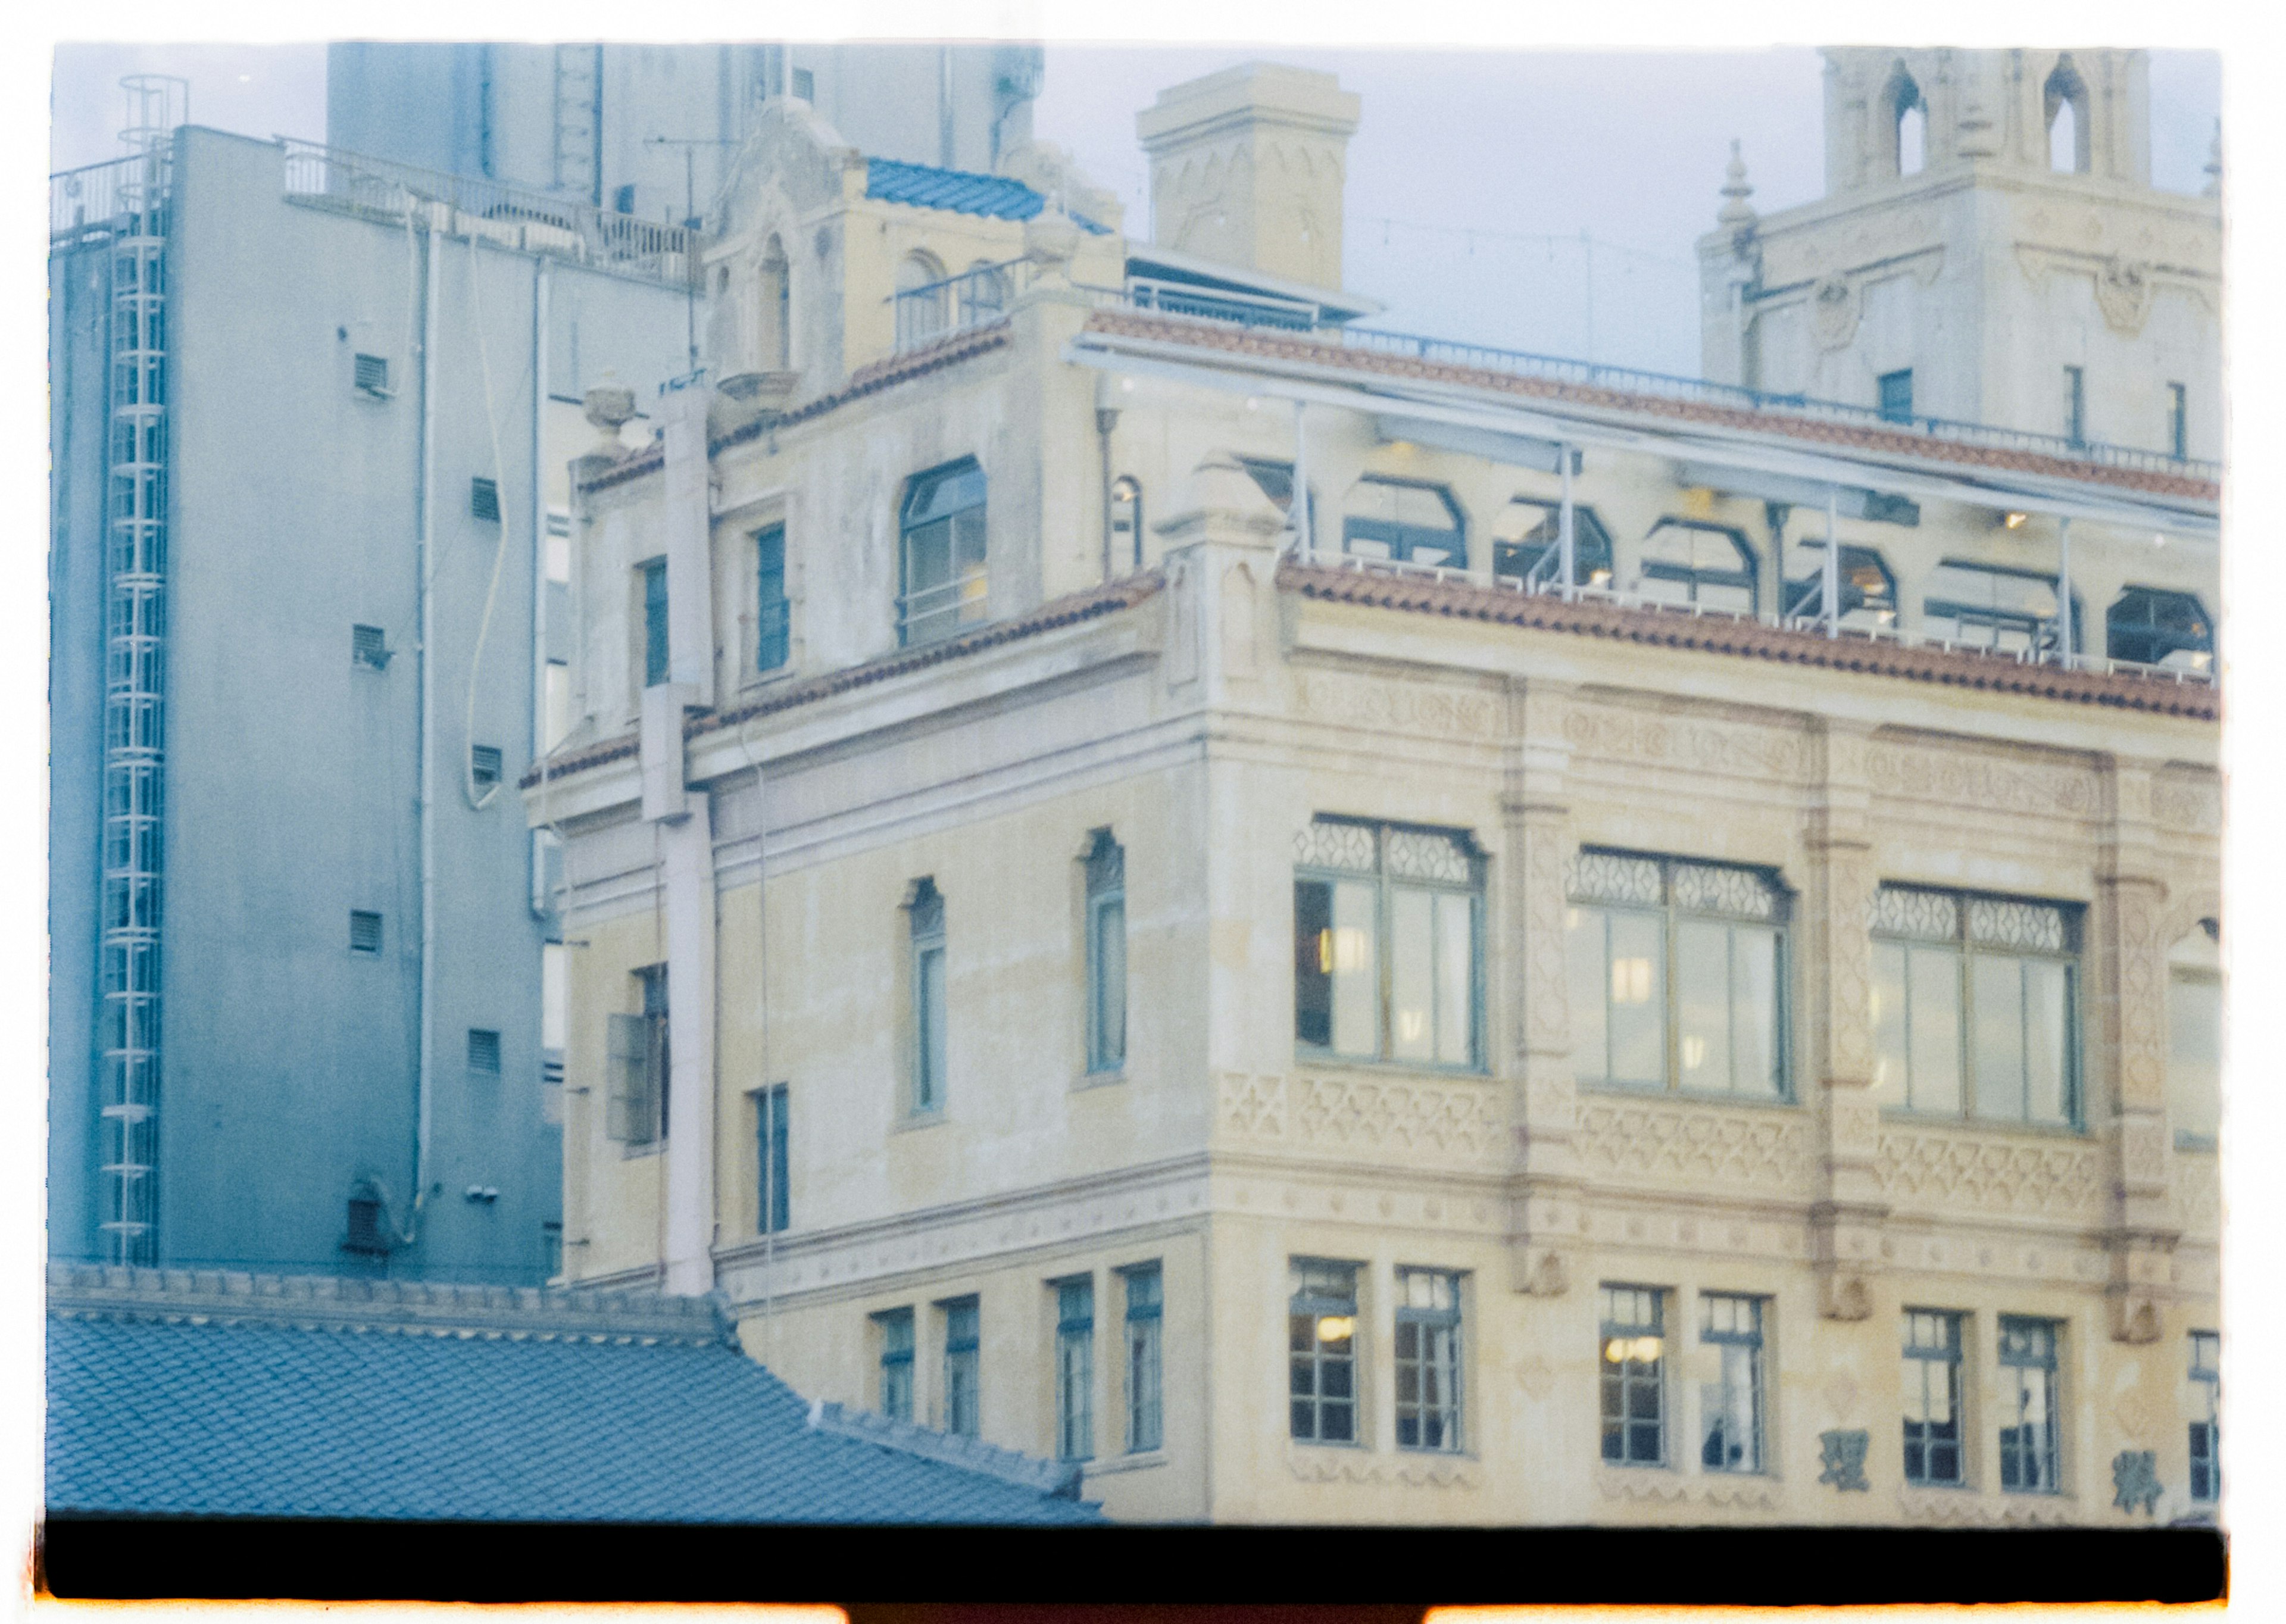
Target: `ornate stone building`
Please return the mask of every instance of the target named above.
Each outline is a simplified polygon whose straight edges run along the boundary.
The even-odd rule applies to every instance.
[[[1925,422],[1350,328],[1363,304],[1233,249],[1226,264],[1127,240],[1049,154],[1029,157],[1039,185],[871,163],[784,103],[745,153],[714,265],[713,372],[666,395],[658,443],[578,466],[576,726],[524,786],[531,820],[562,837],[572,974],[565,1151],[567,1276],[726,1294],[747,1346],[803,1392],[1086,1462],[1087,1492],[1117,1518],[1242,1522],[2134,1524],[2212,1514],[2219,780],[2212,635],[2219,470],[2165,453]]]

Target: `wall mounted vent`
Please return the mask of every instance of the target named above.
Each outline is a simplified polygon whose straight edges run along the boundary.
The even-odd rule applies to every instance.
[[[385,358],[360,353],[354,357],[354,387],[359,392],[375,399],[387,399],[392,398],[389,377],[389,363]]]
[[[350,916],[350,947],[352,951],[372,954],[380,953],[382,939],[382,916],[378,911],[351,911]]]
[[[470,754],[471,777],[477,788],[480,790],[497,784],[501,781],[503,767],[502,754],[501,747],[479,745],[471,746]]]
[[[471,1029],[468,1032],[468,1064],[469,1071],[493,1076],[499,1075],[501,1069],[501,1035],[497,1030]]]
[[[478,477],[471,481],[469,510],[472,517],[482,521],[500,522],[501,516],[497,482]]]
[[[387,646],[383,628],[358,623],[352,627],[352,653],[353,664],[377,671],[385,669],[392,652]]]

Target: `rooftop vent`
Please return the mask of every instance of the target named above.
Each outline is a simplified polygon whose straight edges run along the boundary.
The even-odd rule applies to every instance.
[[[382,917],[378,911],[353,911],[350,912],[350,947],[352,951],[376,954],[381,951],[382,934]]]
[[[472,517],[482,521],[500,522],[501,516],[497,482],[490,479],[477,477],[471,480],[469,512]]]

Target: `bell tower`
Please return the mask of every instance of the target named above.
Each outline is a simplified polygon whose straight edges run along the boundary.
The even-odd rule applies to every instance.
[[[1700,240],[1703,366],[1709,379],[1873,407],[1898,419],[1939,417],[2197,459],[2220,455],[2220,213],[2219,198],[2164,193],[2150,185],[2148,67],[2145,52],[2124,50],[1906,50],[1852,46],[1825,51],[1825,197],[1764,217],[1749,207],[1746,164],[1734,148],[1715,231]]]

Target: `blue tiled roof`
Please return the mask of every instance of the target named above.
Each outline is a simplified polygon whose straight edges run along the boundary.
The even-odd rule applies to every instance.
[[[48,1319],[46,1502],[51,1512],[221,1517],[545,1522],[1099,1524],[1100,1510],[997,1473],[813,1423],[814,1410],[775,1376],[724,1342],[441,1327],[253,1320],[200,1323],[109,1312],[53,1312]],[[958,1440],[938,1440],[939,1455],[1000,1454]]]
[[[879,158],[867,159],[867,198],[876,200],[1016,221],[1029,220],[1043,212],[1046,199],[1027,185],[1007,177],[918,165]],[[1108,234],[1108,228],[1075,214],[1074,222],[1096,234]]]

